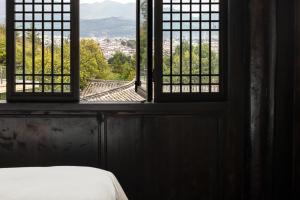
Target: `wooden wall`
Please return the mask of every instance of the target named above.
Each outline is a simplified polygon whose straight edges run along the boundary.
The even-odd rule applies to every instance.
[[[217,116],[170,116],[113,116],[107,118],[107,158],[106,162],[107,168],[114,172],[119,177],[121,182],[124,181],[125,189],[128,193],[137,195],[138,199],[219,199],[220,197],[222,166],[222,152],[221,147],[223,131],[223,119]],[[126,174],[130,174],[135,171],[136,176],[123,176]],[[135,183],[133,186],[126,188],[127,183]]]
[[[63,165],[79,165],[98,166],[98,124],[96,119],[89,116],[72,116],[66,115],[54,116],[56,117],[39,115],[35,116],[21,116],[7,117],[0,117],[0,167],[32,166]]]
[[[236,191],[235,197],[239,192],[234,186],[241,183],[239,171],[233,171],[239,164],[238,162],[224,161],[225,155],[230,156],[232,151],[224,149],[224,139],[226,131],[225,120],[225,115],[215,110],[214,114],[207,112],[196,114],[126,113],[104,113],[84,114],[80,113],[74,114],[59,113],[43,115],[28,115],[20,114],[12,116],[0,116],[0,167],[37,166],[67,165],[99,167],[114,172],[130,199],[223,199],[223,192],[230,200],[234,194],[224,191],[223,182],[231,182],[231,185],[227,185],[228,191]],[[235,144],[238,140],[232,139],[230,146],[234,149]]]

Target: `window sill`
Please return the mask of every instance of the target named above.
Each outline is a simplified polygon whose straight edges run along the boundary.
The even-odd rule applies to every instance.
[[[0,113],[13,112],[58,112],[62,111],[77,112],[93,112],[91,113],[100,112],[118,112],[149,113],[196,113],[208,111],[222,111],[226,108],[227,102],[210,102],[188,103],[139,103],[135,102],[131,103],[122,102],[118,103],[7,103],[4,101],[0,101]]]

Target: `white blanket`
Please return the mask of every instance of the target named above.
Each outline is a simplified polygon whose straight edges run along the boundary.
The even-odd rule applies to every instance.
[[[94,168],[84,167],[46,167],[44,168],[36,167],[30,168],[6,168],[0,169],[0,200],[128,200],[123,190],[114,175],[110,172]]]

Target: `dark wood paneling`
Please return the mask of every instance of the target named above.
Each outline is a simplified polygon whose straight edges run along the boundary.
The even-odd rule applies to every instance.
[[[249,1],[241,0],[228,0],[228,78],[228,99],[227,112],[225,112],[226,118],[225,124],[226,126],[226,131],[224,131],[224,161],[223,180],[224,193],[223,200],[243,199],[244,179],[244,175],[246,170],[246,166],[244,161],[245,153],[245,146],[247,131],[246,127],[248,123],[247,112],[248,107],[249,75]]]
[[[115,173],[124,187],[130,199],[218,199],[221,195],[221,156],[222,122],[220,117],[200,116],[115,116],[107,118],[107,169]]]
[[[294,40],[293,42],[294,34],[293,28],[294,22],[294,9],[293,0],[288,1],[284,0],[277,0],[277,51],[277,57],[275,77],[276,84],[275,91],[275,119],[274,130],[273,159],[272,167],[273,172],[272,183],[273,183],[272,190],[272,199],[278,200],[285,199],[292,199],[292,177],[293,143],[293,88],[293,71],[294,61],[293,52]]]
[[[293,184],[294,200],[300,199],[300,189],[299,191],[300,185],[300,36],[300,1],[295,0],[295,5],[295,32],[294,39],[295,49],[294,58],[295,64],[294,79],[295,77],[294,86],[294,105],[293,109],[294,113],[294,121],[293,119],[294,125],[294,150],[293,177]]]
[[[0,118],[0,167],[32,166],[65,165],[77,165],[98,166],[98,124],[96,118],[91,118],[64,116],[56,118],[42,116],[30,117],[20,116],[16,118]]]
[[[143,157],[147,155],[143,155],[143,135],[141,130],[142,122],[142,117],[131,117],[133,118],[125,117],[115,117],[113,118],[108,118],[106,122],[107,138],[106,163],[104,164],[108,170],[113,172],[118,178],[121,184],[128,195],[130,199],[142,199],[143,191],[142,189],[145,184],[143,177]]]

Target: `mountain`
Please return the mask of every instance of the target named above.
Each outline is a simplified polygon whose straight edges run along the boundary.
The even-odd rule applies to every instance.
[[[122,19],[135,20],[136,14],[136,4],[134,3],[125,3],[127,4],[120,3],[113,1],[107,0],[109,1],[105,1],[97,3],[84,3],[80,4],[80,18],[83,20],[99,19],[115,17],[122,18]],[[6,22],[5,21],[5,1],[7,0],[0,0],[0,23]]]
[[[80,4],[80,18],[83,19],[100,19],[105,18],[116,17],[126,19],[135,20],[136,14],[136,4],[134,3],[128,3],[126,4],[120,3],[113,1],[105,1],[98,3],[86,4],[88,3]]]
[[[112,1],[104,1],[104,2],[88,4],[80,4],[80,20],[81,37],[129,37],[131,38],[135,36],[135,29],[136,25],[135,20],[135,3],[130,3],[124,4]],[[0,0],[0,23],[5,23],[5,5],[5,0]]]
[[[131,38],[135,37],[136,29],[135,30],[136,24],[134,20],[131,20],[123,19],[116,17],[111,17],[109,18],[101,19],[85,20],[81,20],[80,23],[80,36],[83,37],[127,37]]]

